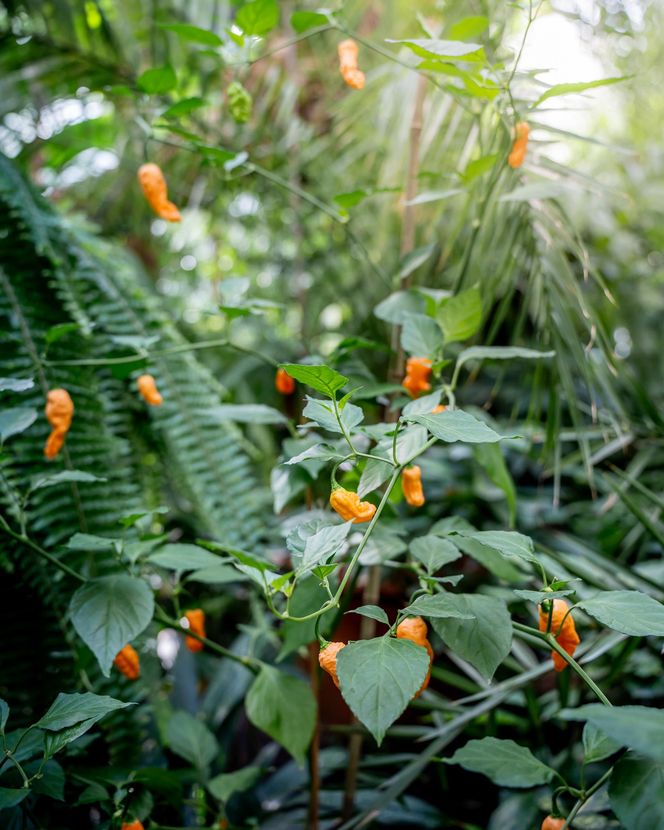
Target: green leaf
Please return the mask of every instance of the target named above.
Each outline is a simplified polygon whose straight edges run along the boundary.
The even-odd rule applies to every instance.
[[[617,752],[622,746],[606,736],[591,723],[586,723],[583,731],[584,763],[592,763],[604,760]]]
[[[493,168],[500,157],[498,154],[492,154],[474,160],[469,163],[461,174],[463,181],[467,184],[488,172]]]
[[[152,68],[145,71],[138,77],[137,82],[138,87],[143,91],[149,94],[164,94],[174,89],[177,83],[177,78],[173,68],[167,65],[167,66]]]
[[[135,705],[134,703],[121,701],[110,697],[87,692],[70,694],[60,693],[47,711],[34,725],[38,728],[55,732],[89,721],[95,723],[109,713],[113,711]]]
[[[478,347],[474,346],[466,349],[462,350],[457,358],[456,366],[457,370],[465,363],[472,360],[498,360],[521,359],[547,359],[555,356],[555,351],[549,351],[543,352],[526,348],[516,347]]]
[[[276,0],[255,0],[243,6],[238,11],[234,22],[241,28],[246,35],[251,35],[264,36],[278,24],[279,20],[279,7]]]
[[[550,98],[573,93],[579,93],[591,89],[618,83],[628,79],[633,76],[618,76],[587,82],[575,82],[558,84],[551,87],[544,92],[532,105],[533,109],[546,100]]]
[[[476,37],[482,34],[489,26],[489,19],[485,16],[469,16],[463,18],[451,26],[448,33],[451,39],[456,40],[461,40],[468,38]]]
[[[520,598],[538,605],[545,601],[569,596],[575,593],[573,589],[550,591],[540,591],[516,589],[512,592]]]
[[[44,337],[45,343],[48,346],[68,335],[79,331],[80,327],[78,323],[74,322],[68,322],[66,323],[56,324],[48,329]]]
[[[8,718],[10,709],[8,704],[4,699],[0,698],[0,734],[4,734],[5,728]]]
[[[486,737],[479,740],[471,740],[456,752],[446,763],[457,764],[470,771],[480,773],[488,777],[498,786],[521,788],[533,787],[547,783],[554,777],[555,771],[540,761],[525,747],[521,746],[510,740],[503,740],[492,737]]]
[[[76,482],[81,483],[106,482],[106,478],[99,477],[87,472],[75,470],[65,470],[37,480],[31,487],[31,491],[35,491],[44,488],[66,483]]]
[[[481,44],[450,40],[424,39],[386,39],[386,43],[403,44],[409,48],[416,54],[423,57],[446,58],[462,57],[477,52],[482,49]]]
[[[170,24],[156,24],[161,28],[172,32],[182,39],[186,41],[202,44],[203,45],[215,47],[223,45],[223,40],[216,34],[209,30],[200,28],[190,24],[176,23]]]
[[[455,619],[470,620],[474,619],[474,615],[468,608],[463,596],[445,592],[432,595],[420,596],[404,609],[402,613],[414,616],[422,616],[434,619]]]
[[[429,316],[421,314],[406,313],[404,317],[401,335],[401,343],[403,348],[408,354],[423,357],[433,358],[440,350],[443,344],[443,337],[439,325]]]
[[[339,424],[332,404],[325,401],[307,397],[307,403],[302,412],[303,416],[318,424],[322,428],[331,432],[342,433],[342,429]],[[344,408],[340,410],[339,416],[342,424],[346,431],[350,432],[361,423],[365,415],[361,408],[353,404],[348,403]]]
[[[290,608],[292,616],[305,616],[319,609],[329,597],[327,593],[315,576],[300,578],[296,584],[290,602]],[[283,623],[280,630],[283,638],[283,644],[277,659],[278,662],[301,647],[317,639],[315,630],[316,620],[312,619],[299,622],[288,620]],[[325,632],[331,620],[335,619],[335,610],[333,608],[321,617],[320,631]]]
[[[205,100],[199,97],[192,97],[178,101],[163,112],[161,116],[163,118],[178,118],[188,114],[206,105]]]
[[[477,462],[482,466],[490,480],[503,491],[508,505],[510,526],[514,524],[516,516],[516,492],[513,480],[505,462],[500,445],[495,444],[476,444],[473,448],[473,454]]]
[[[214,554],[196,545],[184,543],[173,543],[162,546],[159,550],[148,557],[148,563],[164,568],[180,571],[196,570],[206,568],[213,568],[220,565],[222,560]]]
[[[0,787],[0,810],[11,808],[17,805],[26,797],[30,794],[30,788],[11,789],[13,788]]]
[[[335,397],[337,392],[347,383],[349,379],[324,364],[316,365],[294,364],[281,364],[281,367],[292,377],[296,380],[307,385],[331,398]]]
[[[521,559],[525,561],[537,563],[538,559],[534,553],[534,546],[531,538],[514,531],[459,531],[460,535],[471,537],[483,545],[496,551],[503,557]]]
[[[461,554],[453,543],[436,535],[428,535],[414,539],[410,545],[410,553],[426,567],[428,574],[433,574],[445,565],[461,558]]]
[[[637,591],[618,590],[602,592],[588,599],[579,601],[576,605],[602,624],[612,629],[631,636],[664,636],[664,605],[648,595]]]
[[[352,191],[338,194],[333,197],[333,201],[342,208],[346,210],[359,204],[371,194],[367,191],[362,189],[357,189]]]
[[[242,769],[229,773],[221,774],[216,776],[207,783],[207,787],[209,791],[214,797],[223,802],[227,802],[234,793],[246,791],[255,785],[261,777],[261,768],[256,766],[247,766]]]
[[[291,552],[297,575],[304,573],[311,570],[324,561],[334,556],[344,547],[345,541],[352,527],[352,521],[341,524],[329,524],[323,525],[319,522],[309,522],[295,528],[289,535],[287,539],[287,546]]]
[[[168,722],[166,739],[169,746],[173,752],[186,760],[201,772],[205,772],[218,755],[219,747],[216,739],[209,729],[197,718],[182,709],[175,712]]]
[[[34,382],[32,378],[27,378],[23,379],[17,378],[8,378],[4,377],[0,379],[0,391],[5,391],[20,392],[28,390],[34,387]]]
[[[53,760],[49,760],[41,769],[41,777],[35,780],[32,784],[32,791],[57,800],[64,801],[64,796],[65,774],[60,764]],[[35,775],[40,769],[42,761],[36,760],[23,767],[29,776]]]
[[[196,570],[187,577],[187,581],[200,582],[206,584],[225,584],[234,582],[243,581],[246,577],[233,566],[223,564]]]
[[[262,404],[222,404],[204,411],[213,420],[255,424],[284,424],[288,422],[288,418],[283,413],[272,407]]]
[[[389,620],[385,611],[377,605],[362,605],[345,613],[355,613],[382,623],[389,626]]]
[[[263,731],[280,744],[293,756],[300,766],[304,764],[307,749],[314,731],[316,716],[316,702],[309,685],[299,678],[279,671],[271,666],[262,663],[258,676],[253,683],[247,695],[245,703],[247,716],[252,724]]]
[[[419,247],[406,254],[401,263],[398,274],[399,279],[404,279],[413,273],[430,258],[438,249],[438,245],[435,243]]]
[[[311,28],[325,25],[330,22],[328,16],[319,12],[303,11],[296,11],[291,15],[290,22],[292,27],[295,32],[299,34]]]
[[[407,640],[386,636],[350,643],[338,653],[337,669],[342,695],[355,715],[368,729],[380,746],[388,728],[404,711],[413,697],[421,687],[429,668],[430,661],[426,649]]]
[[[68,541],[66,547],[71,550],[94,551],[104,551],[113,550],[116,544],[120,544],[121,540],[82,533],[75,533]]]
[[[573,721],[584,720],[590,723],[621,746],[625,746],[659,762],[664,762],[664,710],[649,707],[632,705],[608,707],[602,704],[589,704],[573,709],[561,710],[560,717]]]
[[[11,408],[0,411],[0,444],[12,436],[21,433],[30,427],[35,421],[37,417],[37,413],[35,409],[29,408]]]
[[[357,490],[359,497],[362,498],[379,487],[388,480],[392,473],[394,468],[391,462],[372,459],[368,459],[361,475]]]
[[[430,394],[422,396],[411,401],[404,406],[402,413],[405,416],[425,414],[431,414],[433,410],[439,405],[442,393],[441,390],[437,390]]]
[[[497,433],[486,424],[465,411],[459,409],[449,410],[434,414],[408,415],[407,420],[424,426],[435,437],[446,442],[455,442],[460,441],[468,443],[498,442],[504,437]]]
[[[509,583],[515,584],[524,582],[523,572],[492,548],[482,544],[473,538],[455,535],[454,542],[459,549],[479,563],[493,574]]]
[[[625,757],[621,758],[615,766],[609,784],[609,796],[611,807],[621,824],[627,830],[653,830],[664,827],[664,762],[655,760],[628,752]]]
[[[478,331],[482,322],[482,301],[480,292],[477,287],[472,287],[454,296],[442,300],[437,313],[438,320],[442,328],[446,343],[451,343],[468,339]]]
[[[144,580],[123,574],[116,574],[89,581],[75,592],[70,602],[69,611],[75,630],[96,656],[103,674],[108,677],[114,658],[121,649],[141,633],[151,621],[154,608],[153,593]]]
[[[425,309],[425,299],[421,294],[411,290],[412,291],[398,291],[391,294],[374,308],[374,315],[378,318],[394,325],[400,325],[405,321],[405,316],[409,313],[423,313]]]
[[[465,620],[432,618],[434,629],[448,646],[462,658],[470,663],[488,680],[492,678],[497,668],[510,651],[512,642],[512,628],[511,619],[506,604],[497,598],[478,594],[455,594],[454,600],[459,611],[470,615],[475,619]]]

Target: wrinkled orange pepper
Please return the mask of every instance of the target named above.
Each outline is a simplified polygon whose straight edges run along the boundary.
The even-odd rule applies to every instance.
[[[564,599],[554,599],[550,630],[559,644],[571,657],[580,643],[580,639],[576,631],[574,620],[570,613],[565,619],[569,606]],[[555,651],[551,652],[555,670],[559,672],[564,670],[568,665],[564,658]],[[539,629],[543,632],[547,631],[549,613],[540,606],[539,611]]]
[[[137,379],[137,386],[140,394],[147,403],[154,406],[162,405],[163,399],[157,388],[155,378],[150,374],[142,374]]]
[[[549,815],[544,820],[541,826],[541,830],[561,830],[565,823],[565,818],[555,818]]]
[[[434,652],[427,638],[428,630],[427,625],[421,617],[408,617],[397,626],[396,633],[397,638],[409,640],[417,645],[425,648],[429,656],[429,669],[420,690],[414,695],[414,699],[420,696],[429,684],[431,673],[431,667],[434,657]]]
[[[432,369],[432,363],[430,359],[419,357],[412,357],[407,360],[406,373],[402,385],[414,399],[423,393],[431,390],[431,385],[429,381]]]
[[[353,523],[361,523],[369,521],[376,512],[376,507],[369,502],[361,501],[357,493],[353,491],[348,491],[338,486],[330,495],[330,506],[346,521],[353,520]]]
[[[275,380],[275,386],[278,392],[284,395],[291,395],[295,390],[295,380],[283,368],[279,368],[276,373]]]
[[[48,421],[52,425],[52,430],[47,440],[44,451],[45,457],[51,459],[56,457],[64,444],[66,435],[70,428],[74,412],[73,402],[69,394],[65,389],[59,388],[48,391],[47,402],[45,409],[45,414]]]
[[[153,163],[145,163],[138,169],[138,179],[147,201],[158,216],[170,222],[179,222],[181,218],[180,212],[174,204],[168,200],[168,191],[165,178],[159,166]]]
[[[138,654],[131,644],[128,644],[121,649],[114,659],[113,663],[121,673],[131,680],[136,680],[140,675],[140,662]]]
[[[402,471],[402,487],[405,499],[409,505],[416,507],[420,507],[424,505],[425,499],[422,486],[421,475],[421,467],[414,465]]]
[[[526,155],[529,136],[529,125],[525,122],[520,122],[516,124],[515,133],[515,138],[513,146],[508,158],[508,164],[515,169],[521,167],[524,162]]]
[[[205,622],[205,615],[202,609],[192,609],[183,614],[189,623],[189,629],[194,633],[202,637],[206,637]],[[193,637],[187,636],[185,640],[186,646],[191,652],[200,652],[204,647],[204,643]]]
[[[337,688],[340,688],[337,672],[337,656],[340,650],[345,647],[346,643],[340,642],[329,642],[319,653],[319,666],[330,675]]]
[[[337,48],[339,59],[339,69],[342,76],[347,85],[354,89],[360,90],[365,86],[365,75],[358,67],[358,62],[359,48],[356,42],[351,39],[346,39],[338,44]]]
[[[124,822],[121,826],[121,830],[144,830],[144,827],[141,821],[137,820],[131,822]]]

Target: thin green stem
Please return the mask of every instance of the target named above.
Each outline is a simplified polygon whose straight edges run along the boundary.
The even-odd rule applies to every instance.
[[[612,765],[598,781],[587,790],[583,794],[578,800],[568,815],[561,830],[567,830],[571,825],[571,823],[585,803],[600,789],[604,786],[611,776],[614,768]]]
[[[206,637],[200,635],[181,625],[181,623],[164,612],[161,608],[157,607],[155,615],[156,619],[163,624],[176,629],[185,634],[203,643],[206,647],[220,655],[240,664],[244,666],[254,673],[257,673],[259,669],[259,661],[247,656],[238,655]]]
[[[87,578],[74,570],[31,540],[27,535],[18,533],[13,530],[2,516],[0,516],[0,527],[5,533],[26,546],[48,561],[60,570],[81,583],[87,582]]]
[[[344,438],[348,444],[353,456],[357,454],[354,447],[349,434],[345,426],[342,421],[341,416],[336,398],[334,396],[333,401],[334,410],[336,419]]]
[[[253,59],[228,63],[225,65],[232,67],[245,65],[250,66],[272,55],[306,40],[318,34],[339,28],[335,24],[330,22],[310,29],[304,33],[283,42],[274,48],[265,52]]]

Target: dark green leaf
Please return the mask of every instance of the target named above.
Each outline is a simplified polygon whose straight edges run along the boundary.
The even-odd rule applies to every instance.
[[[106,478],[99,477],[87,472],[75,470],[64,470],[62,471],[37,480],[31,487],[31,491],[35,491],[47,487],[55,486],[61,484],[75,482],[82,483],[105,482]]]
[[[222,774],[216,776],[208,782],[207,787],[209,791],[214,797],[225,803],[234,793],[246,791],[255,785],[261,776],[261,768],[256,766],[249,766],[233,772]]]
[[[460,558],[461,554],[452,542],[435,535],[426,535],[428,536],[418,537],[411,542],[410,549],[411,554],[418,560],[423,563],[429,574],[433,574],[445,565]]]
[[[461,748],[446,762],[452,764],[459,764],[465,769],[485,775],[499,786],[522,788],[533,787],[547,783],[554,777],[555,771],[541,762],[525,747],[521,746],[510,740],[502,740],[492,737],[486,737],[479,740],[471,740]]]
[[[206,726],[197,718],[185,711],[180,710],[174,713],[168,722],[167,733],[167,741],[172,751],[189,762],[200,771],[204,772],[215,759],[219,751],[219,747],[214,736]]]
[[[31,408],[13,408],[0,411],[0,444],[12,436],[21,433],[30,427],[35,421],[37,417],[37,411]]]
[[[589,704],[573,709],[565,709],[559,715],[568,720],[584,720],[590,723],[621,746],[625,746],[659,762],[664,762],[664,710],[634,705],[608,707],[602,704]]]
[[[434,437],[447,442],[455,442],[460,441],[468,443],[498,442],[504,437],[497,433],[486,424],[463,410],[458,409],[448,410],[435,414],[408,415],[407,420],[423,425]]]
[[[389,620],[385,611],[377,605],[363,605],[346,612],[349,613],[355,613],[368,618],[373,619],[386,625],[389,625]]]
[[[664,761],[658,761],[629,752],[625,757],[620,759],[615,766],[609,784],[609,795],[611,807],[625,830],[653,830],[664,827]]]
[[[220,557],[196,545],[184,543],[169,543],[148,557],[148,562],[163,568],[182,571],[195,570],[205,568],[212,568],[221,565]]]
[[[606,626],[622,633],[632,636],[664,636],[664,605],[648,595],[637,591],[604,591],[589,599],[578,602],[577,606]]]

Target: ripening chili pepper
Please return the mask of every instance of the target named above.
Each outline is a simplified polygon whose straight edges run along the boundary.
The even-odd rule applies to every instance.
[[[330,675],[337,688],[340,688],[337,672],[337,656],[340,650],[345,647],[346,643],[340,642],[329,642],[319,653],[319,666]]]
[[[431,390],[431,385],[429,381],[432,369],[432,363],[430,359],[419,357],[412,357],[408,359],[406,366],[406,374],[402,382],[402,386],[408,391],[411,397],[416,398],[421,394]]]
[[[565,818],[555,818],[549,815],[544,820],[541,826],[541,830],[561,830],[565,823]]]
[[[182,219],[179,210],[168,198],[168,190],[165,178],[159,166],[153,163],[145,163],[138,169],[138,179],[146,199],[156,214],[163,219],[172,222],[178,222]]]
[[[424,505],[425,499],[422,486],[421,475],[421,467],[414,465],[402,471],[402,487],[405,499],[409,505],[416,507],[420,507]]]
[[[205,615],[202,609],[191,609],[184,614],[189,623],[189,629],[194,633],[202,637],[206,637],[205,624]],[[185,642],[188,649],[193,652],[201,651],[204,647],[204,643],[193,637],[187,635]]]
[[[520,122],[516,124],[515,133],[515,138],[512,149],[508,157],[508,164],[515,169],[521,167],[525,159],[529,137],[529,125],[525,122]]]
[[[330,506],[346,521],[353,520],[353,523],[361,523],[369,521],[376,512],[376,506],[369,502],[361,501],[357,493],[353,491],[348,491],[340,487],[336,487],[332,492],[330,496]]]
[[[121,830],[144,830],[144,827],[141,821],[137,820],[132,821],[134,822],[124,822],[121,826]]]
[[[581,641],[576,631],[574,620],[571,614],[566,616],[569,607],[566,601],[562,599],[554,599],[553,604],[553,611],[551,617],[550,633],[554,635],[558,643],[571,657]],[[559,672],[564,670],[568,665],[564,658],[555,651],[551,652],[555,670]],[[539,612],[539,629],[543,632],[547,631],[549,613],[540,605]]]
[[[153,376],[149,374],[142,374],[137,379],[137,386],[140,394],[147,403],[154,406],[158,406],[162,404],[163,398],[157,389],[156,382]]]
[[[275,380],[275,386],[278,392],[284,395],[290,395],[294,393],[295,389],[295,380],[283,368],[279,368],[276,373]]]
[[[425,648],[429,656],[429,669],[425,678],[418,692],[414,695],[414,699],[420,696],[429,684],[431,673],[431,667],[434,657],[434,652],[427,638],[428,630],[426,623],[419,617],[408,617],[397,626],[396,633],[397,638],[409,640],[417,645]]]
[[[131,680],[136,680],[140,675],[140,662],[138,654],[131,644],[128,644],[121,649],[114,659],[113,663],[121,673]]]
[[[437,414],[446,411],[447,407],[441,404],[437,406],[432,410],[432,414]]]
[[[45,413],[47,420],[51,424],[52,430],[47,440],[44,451],[46,458],[51,459],[55,458],[63,446],[66,435],[71,426],[74,410],[73,402],[69,394],[65,389],[58,388],[48,391]]]
[[[356,42],[351,39],[346,39],[338,44],[339,69],[342,76],[347,85],[354,89],[361,90],[365,84],[365,75],[358,67],[358,62],[359,48]]]

